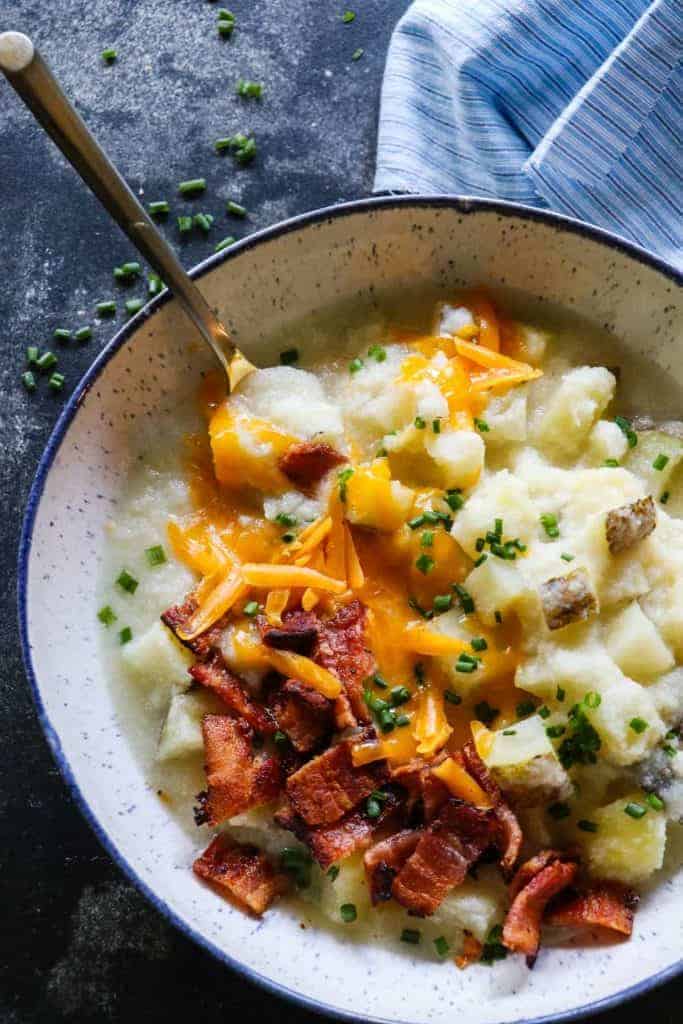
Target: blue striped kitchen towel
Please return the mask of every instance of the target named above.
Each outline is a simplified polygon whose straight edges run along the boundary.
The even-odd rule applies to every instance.
[[[606,228],[649,249],[679,267],[683,264],[683,0],[461,0],[415,0],[398,24],[390,44],[382,91],[375,192],[453,193],[499,198],[555,210]]]

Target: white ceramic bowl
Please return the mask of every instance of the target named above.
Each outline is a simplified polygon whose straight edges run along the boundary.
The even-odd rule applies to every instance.
[[[295,915],[275,909],[259,922],[242,915],[198,882],[189,869],[196,847],[150,790],[116,717],[97,643],[95,587],[106,519],[111,515],[132,457],[129,438],[138,424],[167,422],[179,400],[193,391],[205,355],[175,303],[166,294],[149,304],[104,350],[65,407],[41,461],[29,501],[20,553],[20,616],[25,662],[41,722],[61,769],[83,811],[108,851],[156,906],[181,929],[234,968],[273,991],[342,1017],[406,1022],[451,1021],[455,1012],[470,1024],[567,1019],[604,1008],[674,976],[680,968],[683,877],[672,872],[643,903],[631,942],[592,949],[566,948],[544,952],[532,973],[512,958],[495,968],[475,967],[461,973],[403,946],[394,950],[357,946],[348,935],[301,928]],[[224,317],[248,355],[258,360],[273,329],[341,300],[372,300],[386,290],[445,289],[476,283],[522,289],[542,303],[558,303],[619,335],[638,369],[627,383],[650,412],[658,413],[665,392],[649,393],[644,366],[670,384],[667,402],[683,406],[683,323],[679,277],[663,264],[603,233],[550,214],[488,201],[409,197],[364,201],[301,217],[253,236],[196,268],[203,292]]]

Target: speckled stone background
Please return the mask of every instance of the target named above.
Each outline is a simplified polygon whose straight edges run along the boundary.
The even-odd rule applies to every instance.
[[[235,1020],[276,1019],[298,1024],[319,1019],[255,989],[192,945],[152,909],[108,859],[72,803],[39,731],[21,666],[15,620],[15,557],[21,518],[34,470],[65,396],[123,319],[123,300],[143,294],[143,287],[115,288],[111,268],[136,255],[5,84],[0,81],[0,197],[3,271],[0,287],[0,438],[0,489],[3,526],[0,631],[0,783],[1,831],[0,1024],[44,1024],[195,1020],[207,1024]],[[355,0],[356,21],[342,24],[344,5],[325,0],[230,0],[239,22],[232,40],[220,40],[215,30],[216,6],[204,0],[69,0],[0,0],[0,29],[21,29],[34,37],[86,119],[130,183],[148,201],[168,198],[174,210],[164,229],[189,267],[201,259],[226,235],[240,236],[293,214],[370,193],[379,90],[389,33],[408,0]],[[19,383],[28,344],[54,347],[67,382],[63,395],[49,394],[44,378],[36,395],[27,395]],[[648,1015],[662,1024],[677,1022],[683,986],[678,983],[595,1020],[601,1024]],[[244,170],[212,151],[213,138],[252,129],[259,145],[258,161]],[[174,216],[191,211],[212,213],[216,219],[208,239],[197,232],[180,243]],[[55,327],[75,328],[91,323],[93,340],[61,347],[50,342]],[[177,199],[177,182],[197,175],[208,178],[207,194],[190,202]],[[266,95],[261,103],[237,99],[234,86],[239,76],[263,81]],[[116,297],[120,310],[114,322],[94,319],[95,302]],[[250,214],[244,222],[225,215],[228,197],[245,204]],[[110,45],[120,54],[115,65],[104,67],[99,54]],[[359,46],[365,51],[357,62],[350,59]]]

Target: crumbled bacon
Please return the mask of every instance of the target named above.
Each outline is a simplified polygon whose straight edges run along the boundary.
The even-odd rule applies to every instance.
[[[415,850],[398,873],[392,885],[392,895],[411,912],[419,916],[426,916],[433,913],[452,889],[462,883],[470,866],[477,862],[487,848],[495,842],[498,828],[494,810],[476,808],[462,801],[452,798],[443,807],[438,816],[422,835]]]
[[[264,912],[277,896],[284,892],[288,884],[287,877],[277,872],[266,855],[255,847],[228,841],[223,837],[216,837],[200,857],[195,860],[193,867],[195,874],[212,885],[239,905],[241,909],[245,909],[258,916]]]
[[[542,867],[516,892],[504,923],[502,941],[510,951],[524,953],[530,966],[534,963],[539,949],[541,923],[545,909],[550,900],[573,883],[578,870],[577,861],[564,861],[560,859],[552,859]],[[519,870],[524,872],[524,878],[531,874],[531,869],[524,866]]]
[[[510,898],[514,899],[519,892],[547,865],[555,861],[578,860],[578,853],[573,851],[566,851],[550,848],[546,848],[538,852],[522,864],[515,873],[508,886]]]
[[[202,723],[206,763],[207,791],[202,803],[208,823],[213,826],[250,808],[274,800],[281,788],[281,773],[278,760],[268,753],[254,754],[252,747],[253,732],[245,721],[228,716],[206,715]]]
[[[334,823],[310,828],[291,806],[286,806],[276,813],[275,820],[281,827],[292,831],[299,840],[308,846],[312,854],[323,870],[359,851],[366,849],[370,844],[375,833],[394,815],[399,804],[398,796],[390,791],[386,791],[380,814],[376,819],[368,818],[365,808],[352,810]]]
[[[264,644],[275,649],[286,650],[307,656],[311,655],[317,642],[319,633],[319,619],[313,612],[306,612],[301,609],[292,609],[283,614],[280,626],[276,627],[272,625],[265,616],[259,616],[257,622],[260,634]]]
[[[225,626],[225,621],[221,620],[192,640],[184,640],[179,634],[179,630],[186,628],[198,606],[194,597],[190,594],[182,604],[172,606],[161,615],[161,620],[173,633],[179,641],[201,659],[209,657],[220,645],[220,639]]]
[[[255,731],[265,734],[273,734],[276,730],[276,724],[269,711],[255,702],[249,695],[239,678],[228,668],[219,652],[215,652],[204,662],[198,662],[189,669],[189,673],[196,682],[211,690],[221,698],[230,710],[247,721]]]
[[[270,707],[277,723],[278,729],[284,733],[298,752],[308,753],[318,748],[326,737],[330,736],[333,728],[333,703],[307,686],[295,680],[286,680],[278,690],[271,696]]]
[[[515,814],[504,800],[500,789],[488,770],[486,766],[479,756],[473,743],[469,742],[463,747],[462,752],[465,768],[491,799],[494,804],[494,812],[499,823],[502,839],[501,843],[502,855],[500,863],[501,869],[506,876],[510,875],[518,858],[523,839],[523,835]]]
[[[374,658],[365,641],[366,609],[357,599],[339,609],[334,616],[321,622],[318,645],[314,660],[339,678],[343,685],[350,709],[356,721],[347,723],[354,725],[358,722],[369,722],[370,716],[363,698],[363,682],[375,669]]]
[[[559,926],[586,927],[598,927],[628,936],[632,933],[637,896],[630,890],[620,884],[611,882],[598,882],[581,892],[570,892],[562,893],[549,908],[544,919],[546,923]]]
[[[335,450],[332,446],[324,442],[307,441],[292,444],[279,459],[278,465],[283,474],[289,478],[298,488],[305,490],[314,486],[333,468],[347,461],[346,457]]]
[[[421,820],[429,824],[449,797],[449,791],[445,784],[433,774],[432,769],[448,756],[442,753],[435,758],[428,762],[418,756],[410,761],[391,770],[391,778],[405,787],[409,795],[409,807],[416,812],[420,812]]]
[[[350,741],[344,740],[305,764],[288,778],[286,786],[288,796],[296,811],[308,825],[330,824],[338,820],[374,790],[379,788],[387,779],[388,771],[384,762],[377,762],[363,767],[354,767],[351,756]]]
[[[422,830],[405,829],[373,845],[364,855],[364,865],[373,905],[391,899],[394,879],[409,857],[413,854],[422,835]]]

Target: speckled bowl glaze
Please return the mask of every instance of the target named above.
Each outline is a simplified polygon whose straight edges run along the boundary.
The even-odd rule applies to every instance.
[[[301,928],[294,914],[276,909],[259,922],[246,917],[200,884],[189,869],[196,847],[148,787],[112,705],[97,641],[95,585],[105,522],[113,513],[131,460],[131,427],[165,421],[195,386],[206,356],[174,302],[164,293],[121,330],[91,368],[62,413],[40,465],[29,501],[21,547],[19,606],[25,665],[43,727],[72,793],[108,851],[162,913],[227,964],[275,992],[339,1017],[400,1022],[447,1022],[456,1014],[471,1024],[570,1019],[607,1007],[674,976],[680,968],[683,877],[670,873],[643,902],[632,941],[589,949],[566,947],[545,951],[531,973],[515,957],[494,968],[475,967],[461,973],[418,950],[367,947],[354,942],[350,934]],[[544,303],[558,303],[619,335],[630,352],[646,355],[652,366],[683,383],[683,308],[680,276],[656,259],[603,233],[556,216],[506,204],[454,198],[406,197],[368,200],[308,215],[256,234],[195,269],[201,287],[251,359],[266,360],[267,337],[284,324],[343,299],[368,299],[387,290],[460,286],[476,282],[521,289]],[[657,396],[650,396],[649,411],[657,411]]]

